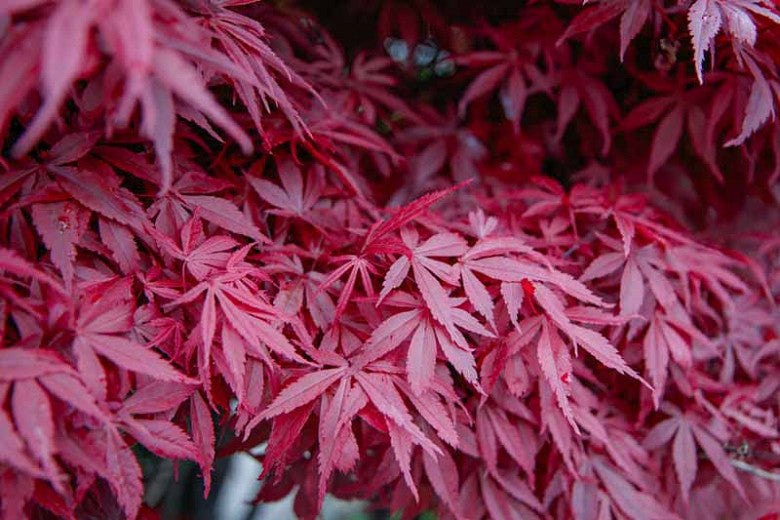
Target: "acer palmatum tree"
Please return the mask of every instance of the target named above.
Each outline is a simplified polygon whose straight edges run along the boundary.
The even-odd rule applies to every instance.
[[[780,290],[778,222],[780,13],[763,0],[701,0],[676,4],[643,0],[477,5],[415,1],[346,2],[339,11],[322,4],[143,0],[13,0],[0,6],[0,124],[4,156],[0,180],[0,514],[4,518],[156,518],[138,456],[195,462],[208,494],[216,457],[251,450],[264,467],[258,503],[294,494],[295,514],[315,518],[326,494],[361,499],[407,518],[432,510],[439,518],[770,519],[780,514],[780,316],[774,304]]]

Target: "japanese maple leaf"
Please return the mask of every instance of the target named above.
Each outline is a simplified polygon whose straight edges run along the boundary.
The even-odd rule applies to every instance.
[[[733,272],[735,268],[747,267],[744,263],[717,250],[701,246],[695,246],[691,244],[681,244],[674,247],[667,247],[665,257],[667,269],[677,274],[683,286],[683,302],[686,306],[690,306],[693,299],[701,297],[700,288],[692,282],[701,278],[707,291],[711,293],[726,308],[733,308],[736,298],[740,295],[747,295],[752,291],[747,284]]]
[[[642,254],[631,250],[631,242],[628,243],[628,249],[616,240],[608,237],[601,237],[601,241],[605,243],[610,249],[593,260],[583,272],[579,278],[580,282],[587,282],[594,279],[603,277],[622,270],[620,281],[620,315],[625,316],[631,316],[637,314],[642,304],[645,293],[644,283],[638,263],[637,256]]]
[[[13,214],[18,215],[19,209],[30,204],[33,224],[42,238],[51,260],[61,272],[67,286],[73,285],[76,271],[77,247],[83,248],[100,256],[112,265],[118,266],[118,272],[131,274],[138,270],[140,259],[133,233],[138,231],[147,223],[140,203],[129,191],[119,187],[120,180],[107,164],[86,157],[80,162],[84,169],[79,176],[72,176],[72,172],[56,166],[57,162],[82,156],[88,152],[78,143],[85,137],[81,135],[73,139],[63,139],[54,145],[58,152],[50,164],[37,166],[18,172],[25,176],[30,175],[37,180],[35,184],[24,183],[20,202],[12,207]],[[98,222],[97,233],[89,225],[94,216]],[[51,176],[47,170],[59,168],[59,175]]]
[[[495,331],[494,305],[493,297],[482,280],[477,275],[481,264],[480,259],[491,257],[498,258],[511,253],[516,253],[528,255],[535,260],[545,264],[549,261],[542,255],[535,251],[524,242],[512,237],[494,236],[480,238],[476,243],[460,256],[458,267],[458,272],[464,292],[476,311],[484,317]],[[500,291],[513,324],[517,325],[517,312],[522,302],[523,294],[518,283],[509,281],[501,281]]]
[[[98,398],[105,398],[107,389],[105,370],[98,357],[106,358],[122,369],[148,375],[156,379],[175,382],[192,382],[192,380],[179,372],[153,349],[145,347],[128,338],[127,333],[133,328],[133,316],[135,309],[135,300],[132,293],[132,278],[117,278],[90,283],[83,283],[80,288],[82,292],[73,326],[75,335],[71,347],[77,361],[78,368],[91,392]]]
[[[463,126],[451,108],[444,114],[428,110],[423,113],[425,124],[417,125],[398,133],[396,141],[401,149],[409,150],[408,173],[409,177],[405,190],[399,193],[403,201],[409,198],[416,197],[430,189],[431,182],[440,172],[448,172],[456,182],[464,182],[473,178],[479,178],[479,165],[487,155],[487,147],[469,128]]]
[[[219,235],[206,238],[200,217],[200,211],[197,207],[191,218],[181,229],[180,238],[181,246],[163,234],[150,229],[151,233],[169,255],[178,260],[182,261],[182,271],[185,267],[196,280],[203,281],[211,274],[225,269],[235,249],[240,244],[230,237]]]
[[[710,340],[691,321],[678,295],[681,288],[686,300],[685,305],[690,305],[691,300],[701,298],[692,294],[688,285],[692,272],[703,271],[699,276],[709,280],[707,284],[715,296],[721,299],[727,309],[733,304],[732,297],[722,284],[726,284],[732,289],[744,289],[743,283],[719,267],[719,263],[729,261],[713,251],[683,245],[668,248],[665,257],[660,256],[657,248],[649,246],[631,252],[625,260],[622,253],[610,252],[598,257],[586,270],[581,279],[585,280],[600,273],[616,271],[623,264],[620,286],[621,315],[629,317],[641,312],[650,321],[643,340],[645,363],[654,387],[653,397],[657,407],[664,392],[670,358],[686,372],[693,365],[692,340],[711,346]],[[648,307],[642,307],[648,292],[652,295],[656,304],[650,308],[652,314],[648,313]],[[679,284],[666,271],[671,270],[679,274]],[[615,240],[611,247],[618,248]]]
[[[401,114],[407,121],[421,122],[422,120],[418,114],[408,106],[406,102],[392,92],[391,88],[399,84],[391,69],[395,64],[391,58],[372,56],[366,53],[360,53],[353,60],[350,67],[350,76],[345,79],[345,86],[353,89],[355,93],[357,110],[362,113],[367,121],[376,123],[380,107],[391,114],[391,118]]]
[[[452,327],[463,344],[457,343],[445,327],[422,302],[399,297],[395,305],[412,306],[412,310],[402,311],[389,317],[376,327],[366,342],[365,349],[358,357],[362,362],[373,361],[392,351],[409,339],[406,367],[407,377],[413,391],[417,394],[421,394],[427,390],[433,382],[438,352],[442,353],[445,359],[472,384],[478,386],[475,360],[472,351],[459,328],[490,338],[493,334],[483,327],[470,315],[459,307],[450,305],[459,303],[458,299],[448,298],[449,302],[442,311],[447,313]]]
[[[159,417],[147,417],[176,410],[192,393],[194,389],[192,386],[175,383],[155,381],[140,388],[124,401],[115,415],[115,423],[148,449],[162,458],[200,460],[200,456],[196,447],[182,428],[170,421]]]
[[[79,159],[85,155],[96,142],[98,137],[95,133],[81,132],[74,132],[54,143],[48,153],[44,154],[42,163],[25,162],[16,170],[7,173],[5,188],[15,186],[21,198],[20,205],[26,205],[32,202],[30,207],[34,225],[41,236],[50,254],[52,261],[60,271],[67,286],[71,287],[74,280],[74,264],[76,256],[76,246],[87,230],[90,212],[49,180],[46,169],[47,165],[63,165]],[[35,191],[27,189],[21,181],[34,179],[40,184]]]
[[[68,94],[71,85],[83,72],[97,46],[90,45],[93,27],[110,45],[102,46],[119,73],[113,81],[124,79],[123,92],[113,117],[118,126],[125,126],[138,102],[142,108],[141,134],[153,141],[161,168],[162,193],[170,187],[172,176],[172,139],[176,117],[173,94],[178,97],[207,124],[202,114],[206,115],[229,132],[247,153],[252,149],[251,140],[216,101],[207,89],[203,78],[192,63],[192,59],[206,62],[212,67],[240,76],[241,72],[221,54],[208,48],[192,50],[192,41],[209,35],[177,8],[166,10],[167,14],[177,20],[178,24],[164,25],[155,19],[156,4],[145,1],[122,0],[115,6],[101,6],[105,11],[88,9],[76,0],[59,3],[46,21],[39,60],[44,102],[22,137],[15,143],[13,153],[19,157],[27,152],[44,133]]]
[[[694,49],[694,64],[699,82],[703,83],[702,70],[702,63],[706,52],[713,46],[715,37],[720,31],[723,26],[728,30],[732,39],[748,46],[752,46],[756,43],[757,29],[750,12],[767,18],[776,23],[780,23],[780,17],[772,8],[772,4],[759,0],[747,0],[733,3],[717,0],[698,0],[690,6],[688,13],[689,29]]]
[[[0,436],[2,440],[0,451],[0,461],[33,477],[47,479],[57,491],[63,492],[65,484],[62,470],[55,458],[58,452],[56,439],[59,420],[55,416],[52,401],[53,397],[78,411],[108,425],[109,419],[85,386],[79,374],[50,351],[13,347],[0,350],[0,404],[4,404],[10,395],[10,409],[13,421],[4,410],[0,411]]]
[[[41,183],[28,193],[21,192],[20,206],[30,204],[33,223],[50,253],[52,261],[60,270],[67,285],[72,285],[74,281],[74,268],[78,246],[93,250],[118,265],[121,272],[131,274],[139,268],[140,260],[133,232],[138,232],[147,222],[140,203],[131,192],[120,187],[121,180],[109,165],[88,154],[96,139],[92,134],[78,133],[62,139],[53,145],[46,163],[19,171],[23,175],[33,175]],[[98,231],[100,243],[89,225],[95,213],[98,217]],[[78,167],[59,166],[77,160]]]
[[[521,402],[511,395],[505,385],[496,385],[491,393],[491,397],[477,408],[475,420],[476,443],[483,462],[490,474],[501,481],[506,475],[507,460],[511,459],[511,463],[516,465],[524,471],[526,481],[533,485],[532,479],[539,442],[538,436],[534,432],[537,420],[533,413]],[[540,510],[538,502],[525,502],[537,510]],[[518,487],[528,487],[517,475]],[[508,455],[509,459],[499,455],[501,449]],[[527,496],[532,496],[529,489]]]
[[[701,101],[707,90],[687,89],[689,81],[680,70],[676,79],[677,85],[669,84],[669,80],[662,81],[661,77],[650,81],[652,87],[659,90],[660,95],[651,98],[637,105],[624,117],[622,127],[626,132],[653,123],[658,123],[652,140],[647,167],[648,178],[652,180],[656,172],[668,162],[676,150],[686,128],[693,144],[694,150],[708,166],[715,177],[723,183],[723,175],[717,162],[715,138],[715,127],[726,109],[724,104],[713,100],[709,115],[703,110]],[[718,91],[718,96],[726,95],[723,91]]]
[[[604,213],[600,203],[601,196],[596,190],[581,184],[575,186],[568,192],[554,179],[538,176],[534,176],[531,180],[532,186],[507,194],[512,198],[517,198],[528,202],[528,206],[522,216],[527,218],[560,213],[568,218],[576,236],[578,233],[576,214]]]
[[[568,347],[564,344],[557,331],[551,327],[547,319],[543,318],[541,322],[541,328],[539,341],[537,345],[537,355],[540,368],[545,379],[552,389],[559,407],[576,432],[580,432],[575,422],[569,399],[571,392],[572,367]]]
[[[51,287],[58,293],[63,296],[68,294],[60,282],[55,278],[37,268],[32,264],[23,258],[15,251],[6,248],[0,247],[0,271],[22,277],[35,279]]]
[[[759,65],[763,61],[760,55],[750,47],[741,52],[740,56],[744,61],[752,78],[751,92],[744,107],[744,113],[738,135],[726,142],[723,146],[740,146],[765,123],[775,117],[777,103],[776,92],[780,86],[774,77],[768,77]],[[721,89],[723,94],[730,94],[729,90],[737,88],[736,84],[740,83],[739,79],[735,79]],[[771,19],[780,19],[777,15],[773,14]],[[772,179],[777,178],[774,173]],[[743,83],[745,78],[740,78]]]
[[[724,313],[728,329],[712,340],[718,351],[724,351],[724,361],[720,374],[721,383],[732,384],[739,366],[754,378],[756,371],[762,358],[771,355],[772,349],[776,350],[780,342],[776,339],[767,343],[765,336],[767,330],[772,330],[775,325],[775,320],[771,313],[762,307],[755,296],[743,296],[736,299],[734,308],[728,310]]]
[[[75,200],[84,207],[106,218],[139,231],[148,223],[142,206],[138,200],[130,191],[120,187],[121,179],[109,165],[92,157],[85,157],[79,162],[77,167],[66,166],[48,165],[47,169],[54,174],[57,184]]]
[[[330,295],[325,291],[317,290],[328,276],[318,271],[306,271],[299,256],[283,254],[272,254],[266,258],[265,270],[269,273],[277,271],[290,274],[290,280],[285,283],[282,283],[274,299],[274,306],[286,315],[296,315],[304,309],[308,312],[316,326],[323,331],[329,329],[331,325],[337,326],[336,315],[336,307]]]
[[[582,69],[586,68],[579,62],[577,67],[562,72],[560,82],[558,104],[556,139],[559,141],[563,138],[564,132],[581,105],[584,107],[591,121],[601,134],[602,142],[601,155],[605,156],[609,151],[611,144],[610,118],[619,118],[619,110],[616,102],[609,90],[605,87],[603,83]]]
[[[654,498],[652,494],[634,486],[621,475],[617,468],[602,457],[595,456],[590,459],[593,472],[597,475],[608,496],[608,504],[614,512],[620,511],[632,518],[652,520],[660,520],[664,519],[679,520],[679,517],[670,511]],[[581,471],[586,476],[591,473],[591,470]]]
[[[350,300],[355,288],[358,273],[364,290],[369,298],[374,297],[375,292],[371,278],[371,273],[376,273],[376,267],[363,255],[340,255],[331,257],[331,262],[344,262],[327,276],[317,288],[317,292],[325,290],[333,286],[345,273],[349,272],[347,279],[339,295],[336,306],[334,319],[334,323],[343,313]]]
[[[617,271],[622,267],[620,295],[621,307],[621,315],[630,316],[638,311],[644,300],[647,288],[667,314],[678,317],[678,321],[687,323],[691,321],[679,314],[682,306],[678,293],[681,287],[666,271],[673,269],[681,274],[682,286],[683,290],[687,289],[688,270],[683,262],[669,262],[669,257],[662,256],[659,248],[654,245],[649,245],[642,248],[633,250],[626,257],[625,253],[609,252],[597,257],[585,270],[581,276],[581,282],[604,276]],[[616,240],[601,236],[602,241],[606,243],[614,250],[620,247]],[[707,250],[700,250],[699,254],[706,255]]]
[[[130,447],[124,440],[120,431],[115,428],[98,429],[85,427],[74,427],[72,435],[59,438],[60,457],[73,467],[79,469],[78,478],[79,487],[92,484],[97,475],[107,482],[121,511],[129,518],[136,518],[141,507],[143,488],[143,475],[137,460]]]
[[[410,472],[410,454],[412,445],[419,445],[433,456],[440,451],[416,424],[398,390],[399,384],[403,387],[403,381],[394,381],[393,368],[380,362],[366,363],[358,358],[354,361],[335,356],[339,366],[324,368],[303,374],[283,389],[275,398],[246,428],[250,430],[261,421],[274,418],[274,429],[284,429],[293,420],[292,430],[287,430],[287,435],[295,437],[312,410],[311,404],[319,399],[320,405],[319,429],[320,451],[318,458],[320,478],[318,495],[320,503],[323,498],[327,482],[336,467],[349,467],[353,464],[357,449],[351,426],[353,419],[363,411],[369,423],[386,431],[390,438],[392,447],[409,489],[416,495],[416,487]],[[433,413],[429,416],[434,424],[440,424],[442,418]],[[380,414],[376,417],[365,409],[369,404]],[[417,401],[419,406],[430,406],[427,401]]]
[[[459,514],[464,518],[482,518],[486,517],[496,519],[526,518],[533,519],[539,518],[536,512],[541,512],[543,508],[533,493],[523,481],[510,470],[503,470],[494,475],[484,472],[473,472],[464,481],[459,490]]]
[[[459,478],[457,466],[452,456],[444,446],[439,445],[441,452],[437,457],[433,457],[425,451],[422,451],[423,465],[428,480],[441,501],[446,505],[453,514],[458,514],[457,508],[459,500],[458,492]]]
[[[289,143],[291,153],[296,154],[298,145],[306,150],[314,159],[336,175],[346,190],[365,199],[365,188],[361,179],[352,173],[358,168],[358,157],[364,152],[380,154],[395,162],[400,161],[400,156],[386,140],[363,122],[356,118],[350,102],[348,92],[324,91],[323,96],[325,103],[314,103],[304,115],[312,138],[303,140],[296,133],[280,129],[270,136],[272,148]]]
[[[463,185],[463,183],[449,189],[430,193],[400,208],[389,218],[373,224],[365,234],[359,255],[332,256],[330,261],[344,261],[342,265],[337,268],[323,281],[318,290],[324,290],[336,283],[349,270],[348,279],[339,297],[336,309],[336,319],[342,314],[354,290],[357,275],[360,274],[362,284],[367,296],[372,297],[376,294],[369,274],[376,271],[376,267],[368,258],[368,253],[385,253],[405,250],[396,244],[393,233],[422,215],[431,205]],[[401,284],[408,273],[411,264],[402,256],[391,266],[383,286],[388,288],[383,290],[380,296],[380,300],[386,296],[389,291]],[[412,242],[417,239],[409,237]],[[435,266],[435,261],[429,264]]]
[[[281,186],[251,174],[246,177],[261,199],[274,206],[268,213],[288,218],[299,218],[314,227],[328,238],[329,234],[328,229],[337,225],[329,212],[323,207],[318,208],[318,203],[324,192],[324,174],[323,167],[317,164],[310,168],[305,180],[299,166],[294,163],[292,158],[278,155],[275,162],[277,172],[281,182]],[[261,171],[265,161],[260,161],[252,169]]]
[[[536,366],[536,352],[524,348],[530,340],[538,331],[541,320],[540,316],[534,316],[513,324],[514,330],[509,331],[498,343],[488,350],[481,362],[480,373],[480,382],[487,393],[492,393],[497,385],[504,385],[509,393],[518,398],[522,398],[530,391],[532,382],[530,366]]]
[[[297,352],[296,347],[278,327],[286,322],[292,323],[299,334],[304,333],[303,342],[308,341],[308,335],[292,318],[282,316],[274,306],[265,300],[251,279],[261,274],[257,269],[243,261],[249,249],[245,247],[231,254],[224,271],[212,273],[205,279],[170,303],[168,308],[190,303],[204,296],[198,331],[200,341],[197,360],[201,379],[206,387],[210,388],[210,376],[212,356],[218,355],[212,348],[218,326],[221,322],[221,353],[225,362],[216,364],[225,368],[222,372],[226,380],[235,388],[239,395],[243,395],[246,356],[251,355],[269,364],[273,364],[268,349],[285,358],[304,364],[310,363]]]
[[[540,330],[540,334],[536,349],[538,362],[542,373],[566,418],[574,429],[579,432],[569,402],[572,368],[571,357],[567,348],[557,331],[562,332],[575,347],[581,346],[601,363],[619,373],[628,375],[646,384],[633,369],[629,367],[616,348],[598,331],[573,323],[580,320],[588,323],[592,319],[586,314],[580,316],[568,313],[559,297],[542,283],[523,281],[524,290],[534,299],[541,309],[540,316],[528,322],[521,335],[513,333],[511,341],[515,344],[515,348],[525,345],[533,339]]]
[[[255,223],[228,198],[216,196],[212,194],[233,185],[206,175],[196,166],[187,165],[187,169],[181,168],[175,172],[174,182],[165,195],[158,198],[151,206],[149,212],[155,219],[155,227],[169,237],[175,237],[195,210],[199,211],[199,217],[227,231],[250,238],[261,243],[270,243],[268,237],[260,231]]]
[[[47,166],[62,166],[79,160],[89,154],[100,137],[99,133],[92,131],[79,131],[73,128],[72,131],[54,141],[48,150],[37,154],[38,161],[28,157],[20,161],[3,176],[3,181],[0,185],[4,193],[3,198],[9,198],[17,194],[32,201],[39,202],[45,201],[46,196],[52,197],[51,193],[45,193],[45,197],[33,196],[34,191],[30,189],[31,178],[35,179],[35,184],[42,183],[48,177]]]
[[[475,245],[468,253],[463,255],[462,265],[474,272],[479,273],[491,279],[506,283],[541,282],[556,287],[565,293],[583,302],[603,307],[608,306],[602,299],[591,292],[586,286],[569,275],[554,268],[541,259],[540,255],[520,240],[503,240],[498,238]],[[529,258],[513,258],[506,253],[523,252]]]
[[[473,68],[484,68],[469,85],[458,102],[458,112],[463,117],[469,104],[478,98],[496,90],[500,91],[499,97],[505,116],[512,124],[515,133],[519,132],[520,123],[527,98],[535,93],[551,91],[551,82],[537,64],[543,59],[551,59],[542,41],[545,33],[536,33],[526,20],[496,28],[488,28],[484,30],[497,47],[497,51],[475,51],[455,58],[457,64]],[[522,32],[525,36],[522,40],[514,36]]]
[[[34,55],[33,61],[40,67],[44,99],[43,105],[25,134],[15,145],[15,154],[20,157],[29,150],[42,135],[56,114],[59,107],[64,101],[71,84],[81,72],[87,50],[87,44],[89,40],[89,30],[93,22],[95,13],[78,2],[65,2],[59,6],[47,21],[42,31],[27,32],[29,36],[43,40],[32,47],[41,50]],[[12,56],[25,46],[15,49],[6,49]],[[65,40],[71,44],[66,47],[62,45]]]
[[[688,501],[692,484],[695,480],[698,469],[697,445],[701,448],[720,475],[734,487],[741,496],[745,498],[745,492],[735,470],[722,446],[722,440],[715,436],[708,428],[705,421],[692,411],[683,411],[673,405],[667,403],[662,406],[663,411],[670,416],[656,425],[649,431],[644,441],[644,446],[650,450],[655,450],[672,441],[672,457],[678,481],[683,498]]]
[[[692,364],[691,346],[681,335],[671,322],[656,314],[652,320],[643,340],[644,354],[650,377],[654,385],[654,399],[658,407],[665,385],[670,356],[683,370],[688,370]]]
[[[736,388],[727,395],[719,407],[724,416],[734,420],[736,425],[745,431],[749,431],[766,438],[777,438],[780,434],[777,427],[777,421],[770,406],[761,406],[761,398],[754,387],[749,387]],[[755,454],[756,458],[760,456],[759,452]]]
[[[223,75],[234,85],[236,91],[246,107],[258,131],[263,135],[262,115],[261,108],[268,110],[272,104],[279,108],[296,131],[301,135],[307,134],[308,129],[300,114],[293,98],[287,94],[283,84],[314,93],[314,89],[285,63],[274,51],[268,43],[265,28],[256,20],[238,13],[224,6],[202,1],[189,3],[188,8],[203,15],[197,22],[211,31],[214,41],[218,44],[234,66],[240,69],[243,74],[233,74],[229,71]]]
[[[4,334],[2,344],[14,344],[18,341],[13,337],[12,324],[18,327],[20,344],[35,347],[41,345],[47,328],[44,322],[51,309],[56,309],[52,314],[55,319],[61,318],[66,309],[64,302],[68,301],[68,295],[60,280],[39,269],[21,257],[16,251],[0,248],[0,285],[0,331]]]
[[[620,15],[620,60],[624,59],[625,53],[630,43],[639,33],[654,9],[659,9],[649,0],[605,0],[584,9],[573,18],[558,41],[559,46],[566,40],[574,36],[594,31],[611,20]]]
[[[455,343],[462,347],[467,347],[466,340],[455,327],[455,310],[457,303],[449,297],[449,291],[443,287],[441,280],[453,285],[458,281],[453,266],[436,259],[443,257],[456,257],[466,252],[467,244],[461,236],[453,233],[441,233],[431,237],[421,244],[417,245],[417,237],[409,234],[404,237],[406,244],[411,250],[408,258],[404,256],[399,258],[389,270],[388,275],[392,272],[393,278],[383,284],[383,292],[398,285],[396,281],[404,279],[410,266],[417,287],[433,318],[445,327]]]
[[[471,178],[447,189],[430,192],[398,208],[393,210],[390,217],[371,226],[365,235],[361,250],[375,252],[387,251],[393,244],[388,239],[391,234],[401,229],[406,225],[421,217],[433,205],[455,191],[471,183]]]
[[[609,415],[611,411],[604,410],[599,404],[600,400],[599,396],[591,395],[586,399],[580,399],[576,410],[577,420],[591,435],[592,442],[597,445],[601,445],[615,464],[623,471],[623,476],[632,483],[642,489],[653,478],[645,468],[650,464],[650,458],[648,453],[637,439],[635,430],[620,414]],[[589,393],[585,386],[579,385],[575,394],[578,398]]]
[[[19,105],[38,85],[37,69],[39,60],[29,58],[30,53],[40,54],[42,44],[43,24],[33,24],[15,25],[8,29],[0,44],[0,88],[9,94],[0,102],[0,127],[5,128],[11,118],[15,113]],[[4,12],[0,16],[6,16],[13,5],[6,2],[1,8]]]
[[[134,314],[134,326],[131,336],[139,343],[147,346],[159,348],[173,359],[184,359],[184,338],[186,331],[184,324],[180,320],[164,315],[155,303],[150,303],[139,307]]]
[[[189,403],[189,413],[192,439],[197,449],[197,460],[202,472],[204,480],[204,496],[209,493],[211,482],[211,472],[215,456],[215,445],[216,439],[212,414],[206,401],[202,396],[200,392],[195,392],[190,396]],[[253,378],[250,378],[251,381],[257,381]]]
[[[394,113],[411,121],[420,122],[420,117],[400,98],[394,94],[391,89],[398,84],[398,79],[392,75],[393,60],[386,57],[374,56],[362,51],[349,63],[342,48],[328,33],[323,31],[322,38],[312,50],[314,61],[296,63],[297,68],[305,75],[324,88],[350,93],[350,102],[354,109],[367,124],[375,125],[381,118]]]

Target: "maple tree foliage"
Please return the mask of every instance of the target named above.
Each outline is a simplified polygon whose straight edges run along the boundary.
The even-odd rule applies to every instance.
[[[409,518],[430,510],[443,519],[765,519],[780,516],[780,234],[780,122],[780,11],[765,0],[699,0],[675,4],[645,0],[498,2],[490,9],[461,2],[402,1],[346,2],[338,13],[319,2],[131,0],[9,0],[0,9],[0,518],[156,518],[152,505],[145,502],[141,449],[159,458],[196,463],[208,494],[216,457],[250,451],[264,467],[257,502],[276,501],[292,493],[299,518],[316,518],[326,494],[361,499]]]

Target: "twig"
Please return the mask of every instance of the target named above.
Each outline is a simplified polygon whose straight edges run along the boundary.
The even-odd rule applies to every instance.
[[[777,482],[780,482],[780,473],[772,472],[754,466],[742,460],[730,459],[731,464],[738,469],[752,474],[761,478]]]

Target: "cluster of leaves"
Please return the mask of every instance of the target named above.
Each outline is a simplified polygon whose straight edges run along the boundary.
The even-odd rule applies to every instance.
[[[780,513],[780,314],[773,303],[780,292],[780,238],[745,239],[742,219],[758,211],[776,234],[780,128],[772,118],[780,95],[780,34],[776,10],[758,0],[703,0],[671,7],[647,0],[605,1],[586,7],[541,2],[484,16],[469,6],[436,8],[425,1],[363,3],[329,16],[329,31],[290,5],[269,6],[247,1],[98,0],[13,0],[0,6],[0,124],[5,158],[0,180],[0,518],[155,517],[142,500],[144,475],[132,449],[138,444],[162,458],[197,462],[208,494],[215,456],[250,450],[262,462],[264,483],[256,500],[273,501],[295,492],[295,513],[314,519],[326,494],[364,499],[410,518],[431,509],[444,519],[576,518],[583,519],[769,518]],[[703,226],[714,212],[720,242],[706,243],[676,221]],[[353,34],[356,14],[378,22],[363,34]]]

